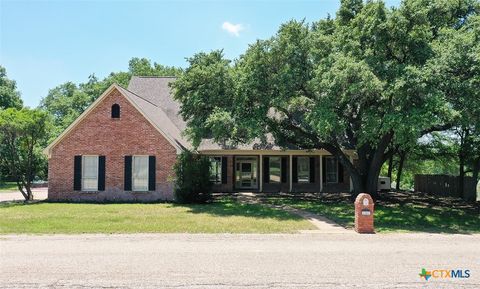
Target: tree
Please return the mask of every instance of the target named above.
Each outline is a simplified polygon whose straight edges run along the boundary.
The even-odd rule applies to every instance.
[[[35,177],[39,174],[46,161],[44,156],[41,151],[46,144],[48,138],[49,124],[48,114],[37,109],[32,109],[24,108],[20,110],[14,108],[10,108],[5,110],[0,110],[0,161],[8,167],[11,175],[16,182],[19,190],[25,198],[25,200],[33,200],[33,195],[31,189],[31,184]]]
[[[50,90],[47,96],[41,100],[40,107],[52,115],[53,119],[54,129],[53,135],[57,135],[67,127],[90,105],[93,100],[91,96],[78,88],[77,85],[71,82],[67,82]]]
[[[24,105],[21,99],[20,94],[17,90],[16,85],[16,81],[8,79],[6,73],[6,69],[2,66],[0,66],[0,109],[11,108],[11,107],[20,109]]]
[[[464,179],[466,172],[466,166],[470,165],[474,171],[480,161],[480,156],[478,147],[480,136],[480,16],[476,15],[464,20],[461,28],[457,29],[450,27],[443,28],[440,32],[440,36],[432,45],[435,56],[429,61],[428,66],[437,85],[445,95],[449,102],[456,111],[454,132],[459,142],[458,151],[460,184],[459,187],[459,194],[464,195]]]
[[[212,182],[210,180],[210,162],[206,156],[191,153],[190,151],[184,151],[177,157],[177,161],[174,167],[176,177],[174,190],[175,200],[180,203],[204,203],[211,199]]]
[[[188,125],[187,134],[196,146],[204,138],[213,138],[216,142],[234,145],[251,141],[255,137],[265,138],[266,133],[271,133],[279,145],[290,148],[307,149],[325,149],[334,155],[350,173],[355,193],[366,192],[376,194],[377,182],[382,165],[394,152],[394,147],[410,145],[423,135],[451,127],[456,111],[449,103],[443,92],[435,86],[425,65],[433,57],[432,44],[443,27],[458,29],[475,14],[476,1],[447,1],[449,5],[438,7],[433,0],[403,1],[398,9],[387,9],[383,2],[370,1],[358,6],[359,1],[343,1],[338,18],[321,20],[313,25],[292,21],[282,25],[276,35],[270,39],[257,41],[232,65],[221,52],[199,53],[188,59],[190,65],[173,85],[175,97],[181,104],[181,113]],[[353,164],[342,149],[354,149],[358,155],[358,164]],[[441,7],[442,17],[435,14]]]
[[[53,138],[57,136],[63,131],[95,100],[111,85],[115,83],[126,88],[132,76],[174,76],[179,75],[182,71],[180,68],[165,66],[155,63],[152,64],[150,60],[143,58],[132,58],[129,62],[129,67],[128,72],[113,72],[100,81],[94,74],[90,75],[87,82],[77,85],[71,82],[67,82],[56,87],[50,90],[47,96],[42,99],[40,107],[48,112],[53,116],[54,124],[54,129]]]

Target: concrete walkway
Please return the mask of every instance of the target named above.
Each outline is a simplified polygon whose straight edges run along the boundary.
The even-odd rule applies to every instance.
[[[264,202],[253,193],[240,193],[237,199],[242,202],[249,203],[259,203],[265,206],[286,211],[290,213],[304,218],[314,225],[318,230],[309,230],[299,231],[302,233],[327,233],[329,234],[334,233],[343,234],[354,233],[354,231],[347,229],[343,227],[331,220],[325,217],[309,212],[299,209],[284,205],[277,205],[269,204]]]
[[[0,192],[0,202],[11,201],[21,201],[25,200],[21,192],[17,191],[4,191]],[[43,200],[47,199],[48,193],[48,188],[33,188],[32,191],[34,198],[34,200]]]

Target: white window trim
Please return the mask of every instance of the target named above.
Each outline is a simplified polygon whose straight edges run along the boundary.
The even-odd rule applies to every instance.
[[[304,184],[305,183],[310,183],[310,157],[308,156],[298,156],[297,159],[297,182],[300,183]],[[300,180],[299,175],[300,170],[299,167],[299,159],[302,159],[300,158],[307,159],[308,169],[308,178],[305,182],[305,180]]]
[[[140,192],[144,192],[148,191],[149,184],[148,186],[149,180],[149,172],[149,155],[132,155],[132,170],[131,174],[132,178],[131,180],[132,186],[132,191]],[[146,189],[140,188],[142,189],[137,189],[135,186],[134,176],[135,166],[134,168],[135,163],[134,159],[137,157],[146,157],[147,159],[147,184]]]
[[[325,166],[326,183],[329,184],[338,184],[339,177],[338,172],[338,161],[335,156],[325,156],[326,165]],[[329,182],[328,179],[328,164],[327,159],[334,159],[335,161],[335,165],[336,181],[334,182]]]
[[[210,180],[214,183],[212,184],[222,184],[222,171],[223,161],[222,156],[209,156],[211,166],[215,159],[219,159],[220,166],[220,170],[218,176],[219,174],[219,180],[212,181],[212,176],[210,176]]]
[[[98,191],[98,181],[99,167],[99,155],[82,155],[82,161],[81,184],[81,190],[84,191]],[[85,163],[85,157],[96,157],[97,163],[97,173],[96,177],[97,183],[97,187],[94,189],[85,189],[84,183],[85,177],[84,179]]]

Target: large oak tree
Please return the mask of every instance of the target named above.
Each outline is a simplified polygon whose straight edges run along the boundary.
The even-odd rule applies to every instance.
[[[478,1],[472,0],[404,0],[398,8],[387,8],[382,1],[344,0],[335,18],[324,19],[310,25],[303,22],[293,21],[283,24],[273,37],[253,43],[234,63],[224,58],[222,51],[199,53],[188,59],[190,65],[173,85],[176,99],[181,102],[181,113],[188,125],[187,134],[197,146],[203,138],[211,138],[220,143],[236,144],[248,142],[271,133],[279,145],[290,148],[307,149],[324,149],[336,156],[352,177],[355,193],[364,192],[375,193],[381,166],[398,147],[412,145],[424,134],[452,127],[459,112],[457,107],[453,106],[446,91],[437,85],[436,75],[428,62],[437,57],[433,46],[446,28],[454,33],[469,23],[478,12]],[[353,164],[343,149],[355,150],[359,160]]]

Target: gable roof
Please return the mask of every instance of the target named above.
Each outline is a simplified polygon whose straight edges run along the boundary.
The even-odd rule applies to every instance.
[[[50,157],[51,155],[51,150],[64,138],[96,107],[115,89],[119,91],[161,134],[176,148],[178,152],[186,148],[190,148],[190,144],[183,137],[180,130],[173,123],[164,111],[157,105],[155,103],[132,92],[127,89],[123,88],[116,84],[113,84],[99,97],[70,125],[53,141],[42,151]]]
[[[130,81],[128,86],[128,90],[131,91],[161,108],[180,131],[183,132],[186,127],[186,123],[180,114],[180,104],[173,98],[169,84],[175,80],[175,77],[142,76],[141,76],[133,76]],[[281,150],[281,148],[274,144],[273,138],[270,134],[267,138],[267,144],[262,144],[260,140],[257,139],[248,144],[239,145],[233,148],[214,142],[213,139],[203,139],[196,151],[217,150],[231,149],[242,150],[257,150],[262,148],[272,150]]]
[[[130,81],[127,89],[132,92],[151,102],[162,109],[179,130],[182,131],[186,129],[186,123],[180,115],[180,104],[172,98],[170,85],[169,84],[175,80],[175,77],[160,77],[138,76],[133,76]]]

